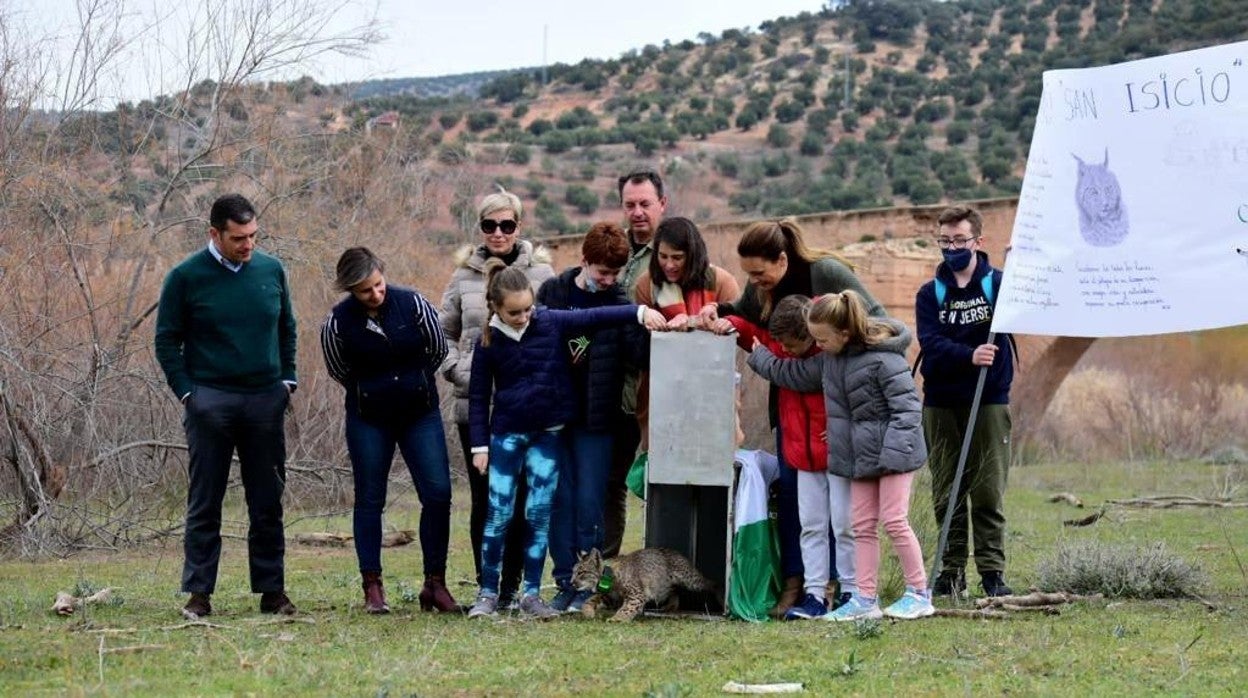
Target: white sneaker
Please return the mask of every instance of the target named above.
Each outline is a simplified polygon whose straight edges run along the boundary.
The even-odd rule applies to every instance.
[[[916,619],[933,615],[935,610],[930,598],[908,586],[905,594],[897,601],[883,610],[883,615],[893,618],[907,620]]]
[[[855,594],[850,600],[833,611],[821,617],[822,619],[839,622],[854,621],[872,619],[879,619],[884,616],[876,602],[864,602],[861,597]]]

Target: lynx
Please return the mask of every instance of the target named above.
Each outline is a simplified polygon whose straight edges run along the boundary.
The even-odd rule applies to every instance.
[[[635,618],[649,601],[661,605],[666,612],[677,609],[678,600],[675,590],[680,588],[695,592],[714,594],[722,607],[722,600],[714,584],[699,572],[688,559],[673,550],[662,548],[645,548],[616,558],[606,565],[597,549],[581,555],[573,570],[572,585],[578,590],[596,592],[582,607],[582,615],[591,618],[595,617],[598,605],[609,599],[619,603],[619,610],[608,620],[616,622],[627,622]]]
[[[1100,164],[1086,163],[1076,155],[1078,166],[1076,189],[1076,203],[1079,214],[1080,233],[1086,242],[1096,247],[1107,247],[1119,244],[1128,235],[1129,227],[1127,212],[1122,200],[1122,193],[1117,177],[1108,167],[1108,152],[1106,148],[1104,161]]]

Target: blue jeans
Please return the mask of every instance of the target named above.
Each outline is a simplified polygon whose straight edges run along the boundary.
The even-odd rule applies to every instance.
[[[798,509],[797,471],[784,461],[780,425],[776,425],[776,442],[777,456],[780,462],[779,475],[777,482],[777,525],[780,545],[782,578],[804,577],[804,567],[801,556],[801,527]]]
[[[605,535],[604,512],[607,483],[612,465],[613,438],[610,432],[574,428],[569,431],[567,440],[568,458],[564,461],[566,467],[561,468],[553,505],[549,537],[550,541],[550,553],[555,581],[562,587],[570,583],[578,552],[587,552],[592,549],[602,550]]]
[[[388,479],[396,447],[401,453],[411,475],[421,507],[419,533],[425,575],[445,575],[449,539],[451,492],[448,451],[440,412],[435,409],[411,422],[402,424],[379,424],[367,421],[350,409],[346,415],[346,439],[353,472],[355,495],[353,526],[357,556],[361,571],[381,571],[382,514],[385,504]]]
[[[523,594],[534,595],[539,593],[546,555],[552,502],[559,478],[559,462],[563,452],[562,435],[556,430],[492,435],[489,448],[489,511],[482,544],[482,592],[498,595],[500,570],[504,552],[504,540],[513,517],[518,478],[523,476],[528,486],[528,494],[523,513],[529,529],[524,542]]]

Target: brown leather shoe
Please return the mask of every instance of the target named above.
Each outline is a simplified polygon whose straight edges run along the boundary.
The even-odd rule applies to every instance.
[[[367,614],[385,614],[390,612],[385,596],[380,571],[362,572],[362,584],[364,595],[364,609]]]
[[[283,590],[278,592],[266,592],[262,593],[260,603],[260,612],[268,614],[293,615],[297,613],[297,609],[287,596]]]
[[[460,607],[451,594],[445,583],[444,575],[429,575],[426,579],[419,597],[421,608],[425,611],[436,610],[440,612],[461,612]]]
[[[191,593],[189,600],[181,610],[182,615],[189,620],[194,621],[202,617],[208,616],[212,614],[212,610],[210,600],[210,594],[204,593]]]

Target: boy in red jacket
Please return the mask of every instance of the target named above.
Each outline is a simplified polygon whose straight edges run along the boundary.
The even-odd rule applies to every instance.
[[[801,393],[783,388],[778,391],[779,437],[782,462],[798,471],[798,514],[801,525],[801,553],[805,572],[804,585],[806,593],[804,599],[785,613],[785,620],[821,618],[828,614],[827,588],[830,576],[829,563],[833,545],[840,587],[833,609],[855,593],[853,537],[849,503],[850,481],[827,471],[826,416],[825,398],[821,392]],[[782,299],[771,314],[766,331],[737,315],[728,317],[738,335],[738,344],[744,351],[751,351],[756,340],[780,358],[804,358],[819,352],[808,332],[805,316],[812,300],[802,295],[790,295]]]

